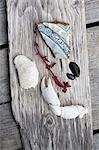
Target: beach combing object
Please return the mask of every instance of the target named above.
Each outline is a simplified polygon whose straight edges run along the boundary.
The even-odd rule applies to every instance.
[[[44,76],[41,83],[41,89],[42,95],[44,99],[47,103],[54,114],[61,117],[65,119],[75,119],[77,117],[81,118],[86,114],[88,113],[88,110],[84,107],[80,105],[76,105],[64,106],[65,107],[61,106],[60,105],[60,101],[52,85],[51,80],[49,77],[48,79]]]
[[[70,73],[68,73],[66,74],[69,79],[74,80],[75,78],[80,76],[80,69],[78,65],[74,62],[70,62],[69,65],[70,71],[71,69],[72,74]]]
[[[45,65],[46,69],[48,70],[51,75],[53,80],[54,80],[55,84],[63,90],[61,91],[65,93],[69,87],[71,87],[68,82],[59,81],[61,80],[53,73],[52,69],[56,64],[57,63],[53,63],[51,64],[47,57],[48,56],[44,56],[40,53],[39,49],[39,45],[36,43],[35,42],[36,53],[41,59]]]
[[[55,57],[60,59],[65,58],[67,58],[69,56],[70,50],[70,25],[68,23],[58,22],[46,22],[38,24],[38,29],[41,34],[42,37],[45,42],[51,50],[51,51],[54,55]]]
[[[34,89],[38,83],[39,73],[35,63],[35,61],[31,61],[30,59],[23,55],[19,55],[14,58],[14,63],[17,70],[19,79],[20,85],[23,89],[28,89],[33,87]]]

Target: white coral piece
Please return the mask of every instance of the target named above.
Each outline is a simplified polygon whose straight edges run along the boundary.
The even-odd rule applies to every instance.
[[[19,55],[15,57],[14,62],[16,68],[18,73],[20,84],[23,89],[28,89],[32,87],[34,88],[36,87],[38,83],[39,73],[35,63],[35,61],[31,61],[30,59],[23,55]]]

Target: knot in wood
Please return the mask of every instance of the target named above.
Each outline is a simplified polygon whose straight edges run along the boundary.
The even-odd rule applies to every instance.
[[[55,120],[51,114],[48,114],[45,119],[45,126],[50,129],[54,127],[55,123]]]
[[[73,5],[74,8],[79,6],[81,3],[79,0],[74,0]]]

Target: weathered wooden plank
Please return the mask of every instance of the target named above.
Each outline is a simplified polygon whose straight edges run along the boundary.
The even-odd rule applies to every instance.
[[[10,96],[9,92],[10,94],[9,89],[9,84],[8,69],[8,49],[6,48],[1,50],[0,51],[0,104],[3,103],[10,101],[10,97],[9,94]]]
[[[25,145],[28,145],[28,149],[39,150],[41,149],[46,150],[61,150],[92,150],[92,142],[91,119],[91,108],[90,91],[88,71],[88,58],[86,44],[86,40],[85,33],[86,35],[85,24],[85,17],[84,0],[54,0],[47,1],[43,0],[27,0],[21,1],[13,0],[7,0],[8,24],[8,30],[10,53],[9,51],[10,73],[10,81],[12,101],[12,105],[13,111],[15,118],[19,123],[22,130],[23,140]],[[46,72],[43,63],[38,58],[34,51],[33,42],[35,42],[35,37],[33,31],[33,25],[36,23],[46,21],[54,21],[56,20],[70,22],[71,26],[72,36],[71,57],[70,60],[63,60],[62,61],[63,70],[58,60],[54,60],[50,52],[38,34],[38,39],[41,52],[45,55],[52,61],[57,61],[57,66],[53,70],[62,80],[66,77],[65,75],[68,69],[68,61],[72,60],[76,61],[80,66],[81,70],[81,74],[80,78],[70,83],[72,86],[70,91],[65,94],[60,91],[53,83],[53,85],[60,97],[62,106],[63,105],[78,104],[82,104],[88,108],[89,113],[83,119],[65,120],[61,118],[55,116],[49,109],[47,105],[43,100],[41,94],[40,87],[40,81]],[[24,90],[19,86],[17,74],[13,62],[13,58],[19,54],[23,54],[36,61],[40,75],[39,84],[36,89]]]
[[[6,7],[5,3],[6,1],[4,0],[0,0],[0,45],[6,44],[7,42],[7,24],[6,21],[7,23],[6,16]]]
[[[87,29],[87,42],[88,48],[89,64],[90,80],[91,87],[91,91],[92,107],[92,112],[93,128],[94,130],[99,129],[99,26],[95,26],[97,27],[94,27]]]
[[[85,0],[86,16],[86,22],[87,24],[92,23],[99,21],[99,0]]]
[[[93,137],[93,142],[94,150],[99,150],[99,134],[95,134]]]
[[[0,150],[16,150],[21,148],[21,142],[18,129],[16,128],[18,128],[12,116],[11,111],[10,104],[11,103],[7,104],[0,105]]]

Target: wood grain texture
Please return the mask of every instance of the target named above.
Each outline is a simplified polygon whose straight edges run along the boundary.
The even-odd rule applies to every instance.
[[[3,103],[10,101],[10,97],[9,84],[8,69],[8,49],[6,48],[1,50],[0,51],[0,104]]]
[[[99,150],[99,134],[95,134],[93,137],[93,142],[94,150]]]
[[[6,44],[7,42],[7,32],[6,27],[7,29],[7,24],[6,21],[7,23],[6,16],[6,7],[5,2],[7,1],[3,0],[0,0],[0,45]]]
[[[19,130],[18,132],[17,126],[13,118],[11,113],[11,109],[10,104],[3,104],[5,105],[0,105],[0,150],[16,150],[21,148],[21,144],[19,134]]]
[[[90,80],[91,87],[91,91],[92,107],[92,116],[93,126],[93,130],[99,129],[99,26],[95,26],[97,27],[94,27],[87,29],[87,42],[88,48],[89,64]]]
[[[86,16],[86,22],[87,24],[92,23],[99,21],[99,0],[85,0]]]
[[[90,91],[88,69],[88,58],[86,44],[85,16],[84,0],[52,0],[48,1],[42,0],[26,0],[22,1],[14,0],[7,0],[8,24],[8,30],[10,53],[9,51],[10,73],[10,81],[12,101],[12,107],[15,118],[20,125],[21,131],[23,138],[24,145],[27,146],[25,149],[40,150],[61,150],[92,150],[92,139],[91,116],[91,108]],[[35,54],[33,43],[35,42],[35,37],[33,31],[33,27],[35,23],[46,21],[54,21],[56,20],[61,21],[70,22],[72,36],[71,39],[71,58],[68,60],[62,60],[62,68],[59,60],[53,58],[48,48],[42,40],[40,35],[37,36],[39,47],[40,45],[40,50],[44,55],[48,56],[48,59],[52,61],[56,61],[57,63],[53,70],[62,80],[67,80],[65,75],[68,70],[68,64],[70,60],[75,61],[79,64],[81,69],[81,73],[80,78],[70,83],[72,86],[66,94],[62,93],[60,89],[56,87],[54,83],[53,84],[54,87],[59,96],[62,105],[81,104],[88,108],[89,113],[82,119],[69,120],[65,120],[56,116],[49,110],[48,105],[44,101],[41,94],[40,87],[40,82],[45,73],[48,75],[43,63]],[[16,71],[15,67],[13,63],[13,58],[19,54],[23,54],[30,58],[35,60],[39,71],[40,75],[39,83],[36,89],[23,90],[19,85]]]

